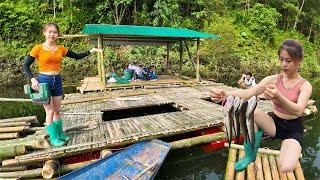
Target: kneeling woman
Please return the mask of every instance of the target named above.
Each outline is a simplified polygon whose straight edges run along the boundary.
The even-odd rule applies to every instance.
[[[260,128],[256,134],[256,141],[253,151],[246,152],[246,157],[240,160],[236,164],[235,169],[239,171],[244,170],[250,162],[254,161],[256,156],[257,151],[260,145],[262,133],[261,129],[268,135],[273,138],[277,138],[282,139],[279,162],[280,162],[280,171],[284,173],[293,171],[298,161],[301,151],[303,136],[303,126],[301,120],[301,116],[305,109],[312,92],[312,87],[310,83],[299,75],[300,64],[303,58],[303,50],[301,45],[295,40],[287,40],[283,42],[278,51],[279,61],[282,69],[281,73],[269,76],[265,78],[256,86],[242,91],[232,92],[228,95],[238,96],[242,98],[247,98],[264,93],[265,97],[271,100],[274,105],[274,115],[270,115],[257,108],[254,113],[255,124]],[[226,98],[227,94],[223,90],[213,89],[211,92],[211,99],[215,102],[219,102]]]

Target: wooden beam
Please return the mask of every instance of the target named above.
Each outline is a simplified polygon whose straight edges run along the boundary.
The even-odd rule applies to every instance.
[[[101,78],[103,87],[107,86],[106,85],[106,78],[105,74],[106,75],[105,71],[104,56],[103,52],[104,51],[100,52],[101,68]],[[101,41],[101,45],[99,49],[103,49],[103,41]],[[104,36],[100,35],[100,38],[103,39],[103,37]]]
[[[197,39],[197,46],[196,59],[197,63],[196,70],[196,78],[197,82],[200,82],[200,61],[199,63],[200,59],[200,39]]]
[[[182,73],[182,69],[183,55],[183,44],[182,43],[184,42],[180,41],[180,52],[179,67],[179,77],[181,77]]]
[[[166,74],[169,74],[170,62],[169,63],[170,59],[170,45],[171,44],[167,43],[167,50],[166,65],[166,71],[165,69]]]

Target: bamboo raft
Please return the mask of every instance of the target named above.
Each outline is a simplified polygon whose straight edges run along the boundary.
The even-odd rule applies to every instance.
[[[229,180],[245,180],[243,179],[252,180],[258,179],[261,180],[303,180],[305,179],[302,168],[299,161],[296,167],[293,172],[285,173],[281,173],[279,170],[279,157],[280,151],[262,148],[259,148],[255,162],[252,162],[244,171],[240,172],[235,172],[234,166],[237,160],[245,156],[244,148],[242,145],[232,144],[229,150],[228,160],[224,179]],[[225,144],[225,147],[228,147],[228,144]]]
[[[100,156],[107,155],[118,149],[139,141],[178,135],[212,127],[223,127],[223,106],[210,102],[210,89],[214,88],[221,88],[227,91],[233,91],[237,89],[218,83],[203,83],[199,85],[191,85],[188,87],[172,87],[157,89],[123,89],[115,91],[89,93],[83,94],[75,93],[65,95],[61,112],[64,125],[65,131],[72,139],[63,147],[52,148],[46,140],[48,138],[46,133],[43,128],[35,127],[29,127],[22,131],[34,132],[35,133],[22,138],[0,141],[0,152],[14,152],[2,156],[2,166],[0,166],[0,178],[17,178],[45,177],[50,178],[61,173],[65,173],[81,167],[95,160],[93,159],[80,163],[72,164],[64,164],[57,166],[57,162],[51,160],[58,159],[62,159],[90,152],[99,152]],[[171,142],[174,148],[181,148],[203,143],[224,139],[225,133],[217,133],[217,134],[201,136]],[[156,109],[160,109],[165,106],[164,112],[149,114],[142,114],[132,117],[122,116],[129,112],[136,110],[144,112],[151,108]],[[267,112],[272,111],[272,105],[270,101],[259,101],[258,107]],[[13,119],[0,120],[2,122],[8,123],[15,120]],[[166,108],[175,110],[168,112]],[[46,162],[44,167],[42,162]]]

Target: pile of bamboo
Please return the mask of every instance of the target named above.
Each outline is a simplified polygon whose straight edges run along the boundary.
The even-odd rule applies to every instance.
[[[6,119],[0,119],[0,140],[13,139],[19,138],[21,134],[22,133],[26,131],[29,132],[34,132],[38,130],[41,130],[41,128],[39,128],[31,127],[31,125],[37,122],[37,117],[35,116],[29,116],[27,117],[22,117]]]
[[[263,180],[285,180],[289,179],[304,180],[304,176],[303,171],[299,162],[293,172],[285,173],[281,173],[279,170],[279,157],[280,151],[276,150],[267,149],[261,148],[259,150],[255,161],[248,165],[247,169],[241,172],[235,172],[234,166],[237,160],[245,156],[244,147],[240,145],[235,144],[231,144],[229,151],[228,160],[224,179],[229,180],[234,180],[232,179],[241,180],[245,180],[243,179],[252,180],[256,179]],[[228,147],[228,144],[225,144],[225,147]]]

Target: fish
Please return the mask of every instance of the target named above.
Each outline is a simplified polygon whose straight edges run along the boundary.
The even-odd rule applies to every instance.
[[[240,127],[239,110],[241,100],[240,97],[235,97],[233,103],[233,124],[234,134],[237,139],[241,138],[240,137]]]
[[[254,149],[255,139],[254,121],[254,112],[256,108],[257,104],[257,96],[252,96],[248,101],[248,103],[246,111],[246,121],[247,133],[247,137],[246,137],[249,141],[251,145],[252,149]]]
[[[223,107],[224,111],[224,122],[226,130],[227,138],[227,140],[229,144],[229,149],[231,144],[232,139],[232,135],[233,117],[233,105],[234,97],[230,95],[228,95],[225,103]]]
[[[242,132],[246,135],[244,136],[247,137],[248,131],[246,125],[246,111],[248,103],[246,99],[244,99],[244,98],[240,100],[240,104],[238,109],[239,115],[240,131],[244,131]]]

